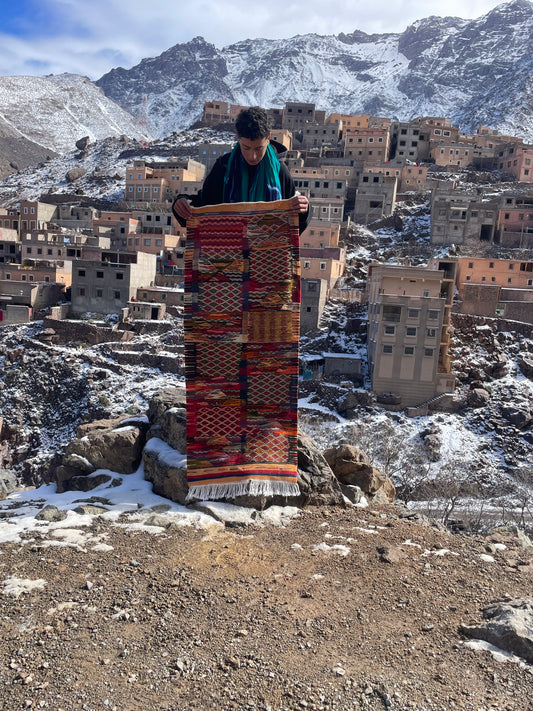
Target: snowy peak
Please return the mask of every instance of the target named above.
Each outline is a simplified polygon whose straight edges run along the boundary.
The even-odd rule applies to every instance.
[[[533,73],[533,4],[527,0],[514,0],[503,4],[476,20],[433,16],[416,21],[402,33],[369,35],[359,30],[334,36],[308,34],[280,40],[248,39],[219,50],[201,37],[171,48],[158,57],[144,60],[130,70],[114,69],[97,82],[108,96],[135,115],[145,111],[147,122],[155,134],[161,137],[189,125],[201,116],[204,102],[217,99],[234,103],[281,107],[287,101],[308,101],[329,112],[370,113],[406,120],[419,115],[446,115],[467,130],[476,130],[480,122],[533,141],[533,118],[528,117],[531,101],[530,77]]]
[[[115,104],[92,82],[86,77],[72,74],[63,74],[47,77],[19,76],[0,77],[0,106],[2,106],[2,118],[21,136],[49,150],[63,152],[73,148],[75,141],[84,136],[88,136],[93,140],[125,134],[135,138],[141,138],[143,133],[140,125],[119,106]]]

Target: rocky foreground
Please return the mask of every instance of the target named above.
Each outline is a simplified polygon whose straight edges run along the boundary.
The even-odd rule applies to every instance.
[[[485,537],[454,536],[394,505],[365,508],[307,507],[286,526],[260,522],[242,525],[230,516],[200,528],[175,526],[162,516],[152,516],[136,527],[94,516],[89,526],[75,529],[57,528],[43,519],[39,530],[0,547],[0,706],[6,709],[169,711],[208,709],[424,710],[523,711],[533,708],[533,599],[533,548],[527,539],[510,530],[500,530]],[[510,661],[469,645],[472,637],[509,647],[523,658]],[[508,612],[519,614],[515,626],[498,623]],[[509,601],[507,611],[488,608],[492,603]]]

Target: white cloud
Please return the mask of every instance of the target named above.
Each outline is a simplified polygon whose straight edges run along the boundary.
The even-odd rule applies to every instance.
[[[433,14],[471,18],[480,16],[497,5],[497,0],[450,0],[446,3],[436,0],[375,0],[372,4],[359,0],[337,0],[334,13],[324,0],[289,1],[277,0],[251,6],[249,0],[198,0],[194,3],[178,3],[167,0],[109,0],[43,0],[39,6],[39,26],[44,29],[27,40],[0,33],[2,52],[0,59],[0,74],[40,74],[70,72],[85,74],[95,79],[116,66],[131,67],[145,57],[156,56],[177,43],[184,43],[199,35],[220,48],[240,40],[262,37],[274,39],[309,33],[326,34],[349,33],[357,29],[368,33],[401,32],[414,21]]]

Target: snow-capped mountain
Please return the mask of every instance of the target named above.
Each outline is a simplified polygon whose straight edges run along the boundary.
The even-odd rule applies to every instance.
[[[54,153],[62,153],[72,149],[76,141],[86,135],[92,140],[125,134],[133,138],[143,138],[147,132],[142,125],[127,112],[107,97],[104,92],[86,77],[72,74],[63,74],[44,77],[22,76],[12,76],[0,77],[0,146],[4,154],[13,155],[20,168],[26,165],[33,154],[33,164]],[[26,149],[23,155],[18,156],[12,151],[15,145]]]
[[[96,82],[108,96],[134,115],[145,117],[149,128],[159,138],[187,126],[200,117],[205,100],[225,100],[237,104],[281,107],[287,101],[312,102],[328,112],[367,113],[406,120],[419,115],[448,116],[465,130],[476,130],[482,123],[533,142],[533,4],[528,0],[510,0],[477,20],[431,17],[418,21],[399,34],[368,35],[359,31],[335,36],[305,35],[280,40],[258,39],[242,41],[219,50],[201,37],[172,47],[157,57],[144,59],[132,69],[115,68]]]

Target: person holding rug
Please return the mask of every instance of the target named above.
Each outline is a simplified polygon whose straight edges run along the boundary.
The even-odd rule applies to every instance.
[[[267,112],[262,107],[251,107],[240,112],[236,120],[237,143],[231,152],[219,158],[206,178],[200,192],[195,196],[178,195],[173,204],[172,209],[177,220],[183,226],[192,216],[192,208],[227,203],[272,201],[290,199],[291,209],[299,214],[299,232],[303,232],[310,220],[310,209],[307,197],[297,194],[293,180],[287,167],[278,157],[286,151],[285,147],[270,138],[271,127]]]

